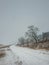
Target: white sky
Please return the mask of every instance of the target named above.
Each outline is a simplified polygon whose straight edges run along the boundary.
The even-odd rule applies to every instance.
[[[39,27],[40,30],[39,33],[47,31],[49,31],[49,0],[0,0],[0,43],[8,43],[12,41],[17,41],[19,37],[23,36],[26,31],[27,31],[27,27],[30,25],[33,25]]]

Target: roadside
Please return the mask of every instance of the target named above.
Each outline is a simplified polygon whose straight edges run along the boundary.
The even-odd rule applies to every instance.
[[[10,49],[9,50],[5,49],[6,56],[5,54],[5,56],[0,58],[0,65],[17,65],[15,64],[19,65],[18,64],[17,60],[18,62],[18,57],[15,58],[15,57]]]
[[[30,48],[32,49],[39,50],[45,50],[49,51],[49,41],[43,42],[42,40],[41,42],[35,43],[28,43],[27,45],[27,43],[23,45],[24,44],[18,44],[17,46]]]

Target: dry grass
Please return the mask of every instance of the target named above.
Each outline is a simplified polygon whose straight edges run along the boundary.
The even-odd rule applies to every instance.
[[[27,46],[23,45],[22,47],[28,47],[34,49],[38,49],[49,50],[49,41],[44,41],[44,42],[32,43],[33,44],[29,43],[29,46],[25,45]]]
[[[6,54],[5,49],[4,48],[0,48],[0,58],[4,57]],[[0,44],[0,47],[5,46],[2,44]]]
[[[0,58],[4,57],[6,54],[6,52],[4,51],[0,51]]]

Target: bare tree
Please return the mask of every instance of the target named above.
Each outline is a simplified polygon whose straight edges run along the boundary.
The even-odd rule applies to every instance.
[[[48,41],[49,39],[49,32],[44,32],[43,35],[43,41]]]
[[[24,37],[20,37],[18,40],[18,41],[20,45],[24,45],[25,44],[25,40]]]
[[[33,25],[28,27],[28,31],[26,33],[26,38],[27,36],[30,40],[31,41],[33,42],[34,40],[37,44],[38,39],[37,32],[39,31],[37,27],[33,27],[35,26]]]

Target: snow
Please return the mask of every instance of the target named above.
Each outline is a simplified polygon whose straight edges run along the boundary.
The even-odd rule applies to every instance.
[[[26,48],[15,46],[14,45],[10,47],[11,50],[15,56],[15,58],[16,60],[18,56],[19,58],[19,60],[22,61],[23,64],[21,65],[49,65],[49,51],[36,50],[31,49],[27,48]]]

